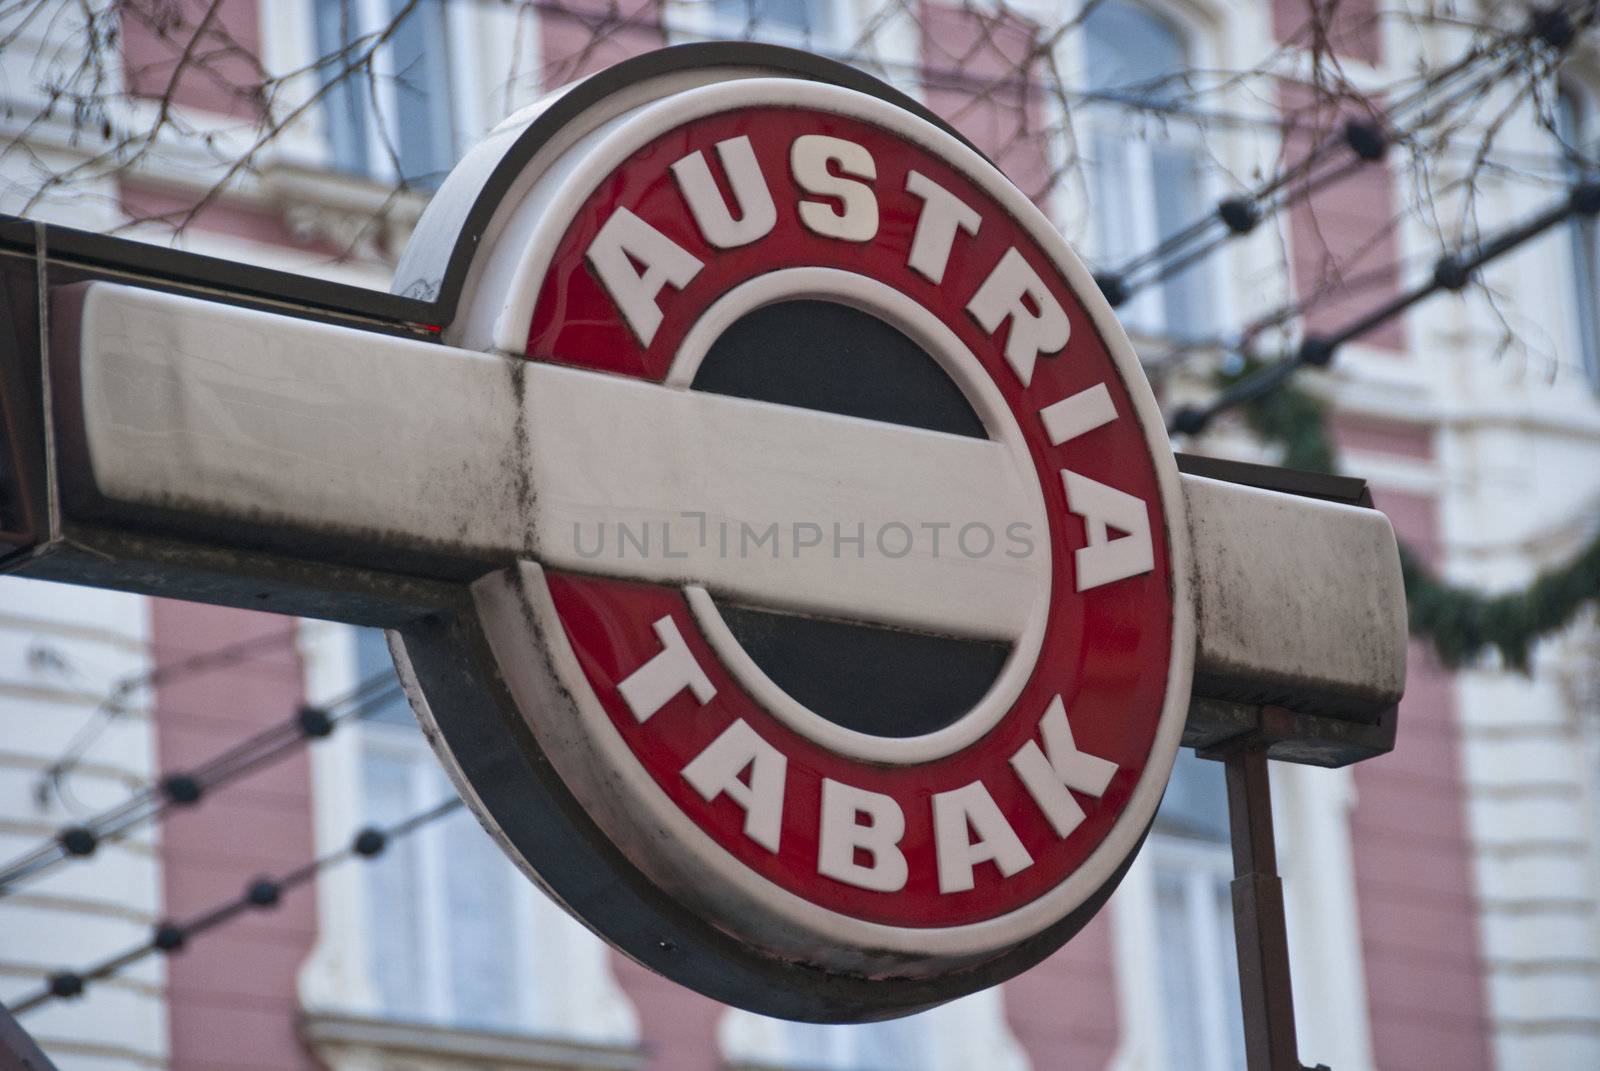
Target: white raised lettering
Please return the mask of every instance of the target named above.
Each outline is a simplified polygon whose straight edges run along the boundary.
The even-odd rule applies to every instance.
[[[701,261],[626,208],[618,208],[601,228],[587,250],[586,258],[641,343],[648,346],[664,317],[655,299],[667,284],[681,291],[703,266]],[[642,273],[635,265],[643,265]]]
[[[703,152],[697,151],[673,163],[671,170],[702,234],[708,243],[719,248],[731,248],[744,245],[763,237],[774,228],[777,216],[773,198],[758,163],[748,135],[717,142],[716,150],[739,212],[737,221],[715,182]]]
[[[936,284],[941,283],[952,251],[954,239],[958,229],[972,236],[978,232],[981,222],[978,212],[919,172],[912,170],[907,175],[906,190],[925,202],[918,217],[908,261],[909,266]]]
[[[876,179],[875,163],[868,150],[856,143],[823,135],[803,135],[795,139],[791,149],[791,170],[796,183],[808,193],[838,199],[840,209],[822,201],[802,200],[798,207],[799,217],[806,227],[818,235],[856,242],[868,242],[876,236],[879,222],[878,206],[872,187],[853,179]],[[831,174],[829,163],[836,164],[840,175]]]
[[[1065,486],[1069,509],[1084,520],[1088,545],[1075,551],[1076,588],[1079,592],[1150,571],[1154,564],[1147,506],[1143,500],[1063,468],[1061,472]],[[1109,537],[1109,528],[1125,533],[1114,539]]]
[[[933,795],[933,807],[939,888],[941,893],[968,891],[974,887],[973,869],[976,864],[992,860],[1003,876],[1009,877],[1032,864],[1032,858],[982,782],[975,781],[958,789]]]
[[[1078,751],[1060,696],[1055,696],[1041,721],[1042,749],[1037,741],[1029,740],[1010,760],[1012,766],[1059,836],[1065,838],[1083,821],[1085,814],[1069,788],[1097,798],[1102,795],[1118,767],[1111,761]]]
[[[670,614],[654,621],[653,628],[663,645],[663,650],[621,682],[618,687],[626,703],[638,722],[644,723],[684,688],[689,688],[702,706],[715,696],[716,691],[688,648]]]
[[[898,803],[890,796],[861,789],[825,778],[822,783],[818,863],[819,873],[854,886],[874,891],[893,892],[903,889],[908,875],[907,861],[897,845],[905,830],[904,815]],[[858,850],[871,858],[870,864],[857,863]]]
[[[683,769],[682,775],[707,803],[724,793],[746,811],[744,833],[773,854],[779,852],[787,760],[785,755],[762,737],[740,718],[729,726]],[[751,772],[747,783],[739,777],[747,767]]]
[[[1102,382],[1045,407],[1039,413],[1052,445],[1059,445],[1108,423],[1117,417],[1106,383]]]
[[[1070,323],[1064,310],[1020,252],[1014,246],[1006,252],[968,304],[968,311],[987,332],[993,334],[1006,319],[1011,321],[1005,349],[1006,360],[1024,387],[1029,385],[1038,355],[1057,353],[1067,344],[1070,333]],[[1037,313],[1030,310],[1029,302],[1037,309]]]

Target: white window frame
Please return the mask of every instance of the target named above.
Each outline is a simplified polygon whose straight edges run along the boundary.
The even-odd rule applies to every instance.
[[[1122,0],[1141,7],[1175,26],[1186,40],[1192,65],[1200,69],[1224,69],[1234,51],[1255,54],[1272,44],[1267,18],[1259,8],[1243,7],[1228,0]],[[1057,184],[1046,210],[1057,225],[1096,268],[1109,269],[1118,265],[1103,262],[1105,243],[1086,156],[1084,165]],[[1229,243],[1197,269],[1210,275],[1206,297],[1210,312],[1201,330],[1216,331],[1236,321],[1239,298],[1230,280],[1244,276],[1236,268],[1279,253],[1270,228],[1260,227],[1251,237]],[[1050,151],[1052,167],[1070,167],[1077,154],[1092,150],[1093,130],[1118,125],[1118,115],[1108,106],[1096,105],[1077,114],[1066,115],[1052,94],[1045,100],[1047,126],[1072,133],[1051,140]],[[1222,153],[1226,170],[1242,174],[1275,158],[1276,144],[1265,148],[1237,135],[1213,133],[1202,140],[1209,151]],[[1088,65],[1083,33],[1062,34],[1053,52],[1055,66],[1069,86],[1086,84]],[[1154,289],[1144,291],[1117,312],[1136,341],[1165,338],[1165,324],[1148,327],[1157,299]],[[1217,174],[1208,171],[1200,177],[1198,212],[1209,212],[1227,192]],[[1277,113],[1247,98],[1227,101],[1226,108],[1242,113],[1263,112],[1270,118]],[[1061,18],[1078,17],[1087,0],[1074,0]],[[1152,218],[1148,241],[1139,244],[1138,252],[1154,243]],[[1142,173],[1150,175],[1147,161]]]
[[[810,0],[818,7],[827,11],[828,25],[824,33],[807,34],[785,26],[759,23],[753,25],[746,19],[728,19],[717,12],[715,0],[663,0],[663,18],[667,22],[669,37],[675,40],[747,40],[788,46],[826,54],[840,52],[852,45],[859,25],[859,13],[856,0]]]
[[[544,91],[540,18],[517,5],[448,2],[445,6],[452,87],[454,152],[458,159],[497,123],[538,98]],[[315,0],[261,4],[262,59],[268,69],[277,72],[304,69],[318,58]],[[307,117],[274,142],[266,157],[322,170],[334,170],[336,160],[324,107],[313,107]],[[396,176],[380,146],[372,144],[378,133],[368,117],[368,158],[378,166],[362,174],[344,172],[347,177],[391,184]],[[286,88],[281,105],[285,112],[304,105],[322,86],[315,73],[300,76]],[[351,0],[364,7],[366,24],[382,17],[383,0]],[[512,84],[502,74],[514,70],[518,76]]]
[[[554,1038],[610,1046],[635,1046],[639,1039],[638,1014],[614,977],[610,948],[525,879],[512,881],[515,935],[507,942],[526,951],[518,957],[518,981],[529,1037]],[[352,1016],[389,1021],[371,973],[373,933],[367,895],[367,875],[358,859],[325,871],[318,879],[318,941],[300,974],[300,1001],[309,1015]],[[410,734],[401,726],[348,722],[311,749],[314,829],[319,855],[348,845],[356,832],[372,821],[362,796],[364,758],[373,748],[420,761],[434,761],[419,731]],[[324,703],[349,691],[359,680],[355,629],[327,622],[304,622],[300,631],[309,702]],[[416,832],[423,850],[443,832],[436,825]],[[444,984],[443,971],[429,970],[434,988]],[[441,770],[431,774],[449,791],[448,781]],[[441,1007],[440,998],[430,994],[429,1007]],[[446,1022],[446,1028],[482,1029]]]
[[[489,69],[510,69],[514,34],[507,41],[503,23],[515,14],[496,10],[479,12],[476,4],[445,3],[451,126],[449,134],[452,154],[457,161],[487,130],[492,93],[484,85]],[[318,59],[316,0],[300,0],[296,3],[262,4],[263,60],[274,71],[302,69]],[[321,169],[336,170],[339,165],[324,107],[319,101],[307,125],[315,137],[293,139],[291,156],[306,156],[305,162]],[[364,108],[367,170],[344,174],[393,185],[399,177],[387,151],[377,114],[369,107]],[[379,109],[393,120],[397,88],[390,54],[382,51],[373,61]],[[360,32],[388,23],[389,0],[349,0]],[[319,74],[305,75],[284,105],[288,109],[303,103],[322,88]],[[491,56],[478,55],[486,42],[505,44]],[[361,92],[367,91],[364,77],[353,82]],[[532,36],[533,55],[537,55],[538,43],[536,30]]]
[[[1235,1071],[1229,1032],[1235,1028],[1236,995],[1225,992],[1223,986],[1237,985],[1237,974],[1215,960],[1219,950],[1227,951],[1232,949],[1231,909],[1228,898],[1233,873],[1229,843],[1195,840],[1158,831],[1152,834],[1147,850],[1151,858],[1153,890],[1163,872],[1178,878],[1183,894],[1183,915],[1190,947],[1186,959],[1191,968],[1188,984],[1199,1000],[1195,1015],[1200,1028],[1192,1071]]]
[[[1600,220],[1575,215],[1562,230],[1561,239],[1567,254],[1563,272],[1568,310],[1565,328],[1568,349],[1591,391],[1600,394],[1600,294],[1592,291],[1600,285]],[[1558,96],[1570,98],[1574,103],[1575,138],[1579,147],[1600,145],[1600,99],[1585,80],[1564,77],[1557,85]],[[1583,281],[1577,275],[1580,258],[1586,259],[1590,290],[1586,299]],[[1574,181],[1563,158],[1557,162],[1563,180]],[[1587,250],[1578,245],[1583,231],[1587,231]]]
[[[1272,763],[1271,774],[1279,871],[1283,879],[1298,1041],[1303,1056],[1349,1071],[1375,1071],[1349,824],[1355,796],[1351,771]],[[1199,866],[1224,866],[1231,881],[1231,856],[1227,843],[1203,845],[1213,856],[1207,863],[1181,853],[1187,848],[1171,843],[1184,839],[1156,831],[1136,859],[1110,903],[1118,989],[1119,1046],[1111,1071],[1167,1071],[1166,1020],[1159,959],[1162,954],[1156,903],[1156,870],[1163,862]],[[1296,845],[1315,845],[1315,851],[1297,850]]]
[[[1154,155],[1149,138],[1159,138],[1199,156],[1208,143],[1191,124],[1173,121],[1162,131],[1159,120],[1149,119],[1147,137],[1128,138],[1123,110],[1107,104],[1089,105],[1077,131],[1078,146],[1090,153],[1084,167],[1096,167],[1097,142],[1114,143],[1122,148],[1121,162],[1130,185],[1128,202],[1149,207],[1150,211],[1134,214],[1124,223],[1133,231],[1120,246],[1138,253],[1153,247],[1158,240]],[[1142,9],[1151,17],[1169,25],[1183,40],[1191,67],[1205,69],[1212,63],[1212,22],[1177,3],[1153,3],[1146,0],[1113,0],[1117,3]],[[1169,280],[1142,288],[1117,312],[1127,328],[1141,335],[1164,338],[1173,336],[1173,325],[1168,323],[1162,298]],[[1219,329],[1227,320],[1225,287],[1222,281],[1222,250],[1188,270],[1201,273],[1204,303],[1210,311],[1196,329],[1200,335]],[[1105,259],[1103,251],[1116,245],[1107,231],[1103,214],[1095,210],[1093,181],[1084,183],[1084,196],[1090,200],[1085,218],[1097,262]],[[1213,176],[1201,174],[1196,179],[1197,213],[1210,211],[1222,194]],[[1073,69],[1085,81],[1090,64],[1083,44],[1086,34],[1066,35],[1075,53]],[[1099,265],[1107,269],[1118,266],[1112,262]]]
[[[450,129],[444,132],[454,159],[458,161],[482,127],[478,93],[463,91],[476,63],[467,45],[472,40],[472,4],[443,3],[448,53],[446,59],[451,83],[448,87]],[[398,87],[391,49],[380,50],[374,57],[372,72],[376,107],[364,107],[367,175],[385,181],[398,181],[398,174],[388,149],[396,124]],[[390,0],[349,0],[353,16],[358,16],[357,35],[385,26],[392,17]],[[313,19],[310,38],[314,56],[316,52],[315,11],[317,0],[308,0],[308,18]],[[330,165],[338,160],[329,135],[328,151]],[[359,92],[368,90],[365,78],[353,81]],[[391,136],[385,138],[385,127]]]
[[[918,1066],[921,1071],[965,1071],[980,1067],[988,1071],[1028,1071],[1029,1061],[1006,1021],[1002,986],[995,986],[898,1022],[913,1025],[923,1034]],[[737,1070],[782,1071],[881,1071],[876,1065],[860,1062],[861,1045],[849,1042],[853,1032],[881,1028],[885,1023],[828,1028],[828,1052],[799,1048],[791,1023],[732,1008],[719,1021],[718,1038],[727,1067]]]
[[[408,837],[418,859],[417,886],[420,916],[423,923],[420,957],[426,982],[423,1015],[428,1022],[455,1024],[465,1021],[448,986],[449,942],[445,921],[449,915],[444,841],[450,831],[446,823],[433,823]],[[411,803],[406,813],[417,813],[453,795],[455,791],[419,731],[406,727],[380,723],[360,723],[353,729],[361,738],[363,772],[370,757],[381,756],[402,764],[409,774]],[[519,1020],[536,1025],[536,1032],[547,1032],[549,1024],[561,1021],[548,1010],[560,987],[534,969],[535,956],[521,955],[515,965]],[[538,950],[537,956],[543,956],[540,920],[533,887],[508,870],[513,932],[507,935],[507,947]],[[361,869],[370,905],[372,872],[369,866]]]

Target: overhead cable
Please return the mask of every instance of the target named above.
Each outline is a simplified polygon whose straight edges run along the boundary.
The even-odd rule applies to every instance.
[[[402,692],[391,671],[369,677],[345,695],[325,706],[301,706],[291,717],[249,737],[191,769],[164,772],[155,783],[84,822],[64,826],[55,835],[0,868],[0,898],[12,892],[17,883],[38,876],[67,861],[91,856],[105,843],[118,841],[137,829],[159,818],[174,806],[191,806],[200,802],[207,793],[287,756],[306,742],[328,736],[342,721],[366,716],[392,701]]]
[[[462,807],[462,799],[456,796],[388,827],[370,826],[359,831],[346,845],[280,875],[259,877],[248,882],[239,895],[185,920],[159,922],[144,942],[86,968],[52,973],[43,988],[9,1006],[14,1015],[22,1015],[54,1000],[81,996],[91,984],[111,978],[154,953],[169,955],[183,951],[194,938],[216,928],[249,911],[274,909],[284,896],[332,866],[353,857],[371,860],[382,854],[389,844]]]
[[[1302,157],[1250,191],[1225,197],[1212,211],[1167,236],[1147,250],[1095,275],[1096,282],[1112,307],[1120,307],[1144,289],[1179,274],[1236,239],[1252,232],[1263,220],[1384,158],[1390,146],[1418,135],[1513,72],[1524,69],[1532,51],[1541,47],[1559,55],[1595,17],[1595,3],[1587,2],[1580,26],[1562,7],[1536,9],[1521,32],[1493,43],[1481,43],[1374,119],[1349,118],[1338,133],[1319,141]],[[1417,108],[1422,113],[1404,126],[1400,121]]]
[[[1170,432],[1193,435],[1203,431],[1218,415],[1262,397],[1283,384],[1303,369],[1329,366],[1341,346],[1372,331],[1439,291],[1460,292],[1483,266],[1577,215],[1593,217],[1600,212],[1600,182],[1586,182],[1573,187],[1566,197],[1527,220],[1504,230],[1491,238],[1439,258],[1427,279],[1377,306],[1331,334],[1305,336],[1294,355],[1277,362],[1225,389],[1206,405],[1181,407],[1169,421]]]

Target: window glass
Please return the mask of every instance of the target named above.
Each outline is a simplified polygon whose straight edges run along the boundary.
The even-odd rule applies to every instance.
[[[1156,819],[1156,830],[1187,837],[1227,843],[1229,838],[1225,770],[1221,763],[1197,758],[1191,749],[1180,749]]]
[[[766,29],[788,31],[808,38],[825,36],[832,29],[829,8],[830,0],[712,0],[717,23],[736,33]]]
[[[355,52],[337,56],[361,35],[358,0],[314,0],[315,39],[318,58],[326,61],[319,68],[324,89],[323,109],[334,166],[345,171],[365,172],[369,170],[368,150],[369,94],[365,71],[343,75]]]
[[[1158,814],[1148,850],[1153,866],[1157,969],[1160,986],[1167,1065],[1206,1071],[1242,1071],[1244,1066],[1231,895],[1232,864],[1228,830],[1225,772],[1221,763],[1196,758],[1191,751],[1181,750]]]
[[[532,891],[469,812],[460,810],[397,841],[365,869],[372,938],[370,975],[377,987],[385,1016],[459,1026],[531,1031],[537,1024],[538,1002],[519,980],[520,956],[532,954],[531,935],[520,931],[515,899]],[[452,797],[454,790],[402,700],[374,712],[362,724],[362,789],[372,822],[391,825]],[[374,629],[357,629],[356,662],[362,678],[393,669],[382,632]]]
[[[921,1071],[929,1064],[923,1052],[924,1023],[920,1015],[878,1023],[851,1025],[827,1025],[789,1022],[784,1024],[787,1046],[793,1066],[822,1071]]]
[[[1179,32],[1154,14],[1132,3],[1107,0],[1094,9],[1084,22],[1083,31],[1087,56],[1087,84],[1090,91],[1114,94],[1142,101],[1170,103],[1178,99],[1180,86],[1169,77],[1189,67],[1186,43]]]
[[[347,56],[323,63],[319,70],[325,90],[323,107],[333,165],[343,170],[396,178],[412,185],[437,186],[455,161],[455,128],[445,0],[313,0],[317,57],[325,59],[347,48]],[[394,30],[371,64],[344,75],[348,66],[361,63],[374,38],[392,26]]]
[[[532,953],[509,935],[516,934],[512,897],[521,878],[471,814],[461,810],[440,823],[444,893],[449,934],[450,1011],[455,1022],[467,1025],[512,1026],[525,1023],[515,968],[517,956]]]
[[[1182,1061],[1173,1062],[1173,1056],[1181,1054],[1186,1042],[1199,1036],[1199,1013],[1200,995],[1196,987],[1197,972],[1193,971],[1194,957],[1190,952],[1194,943],[1189,924],[1186,875],[1180,867],[1158,867],[1155,878],[1161,990],[1169,1066],[1181,1066]]]
[[[1202,193],[1204,179],[1200,154],[1190,145],[1155,141],[1149,147],[1154,217],[1153,229],[1157,242],[1186,228],[1205,215]],[[1158,317],[1171,333],[1182,336],[1200,335],[1214,325],[1211,313],[1211,277],[1201,264],[1191,269],[1178,272],[1157,287],[1161,306]]]
[[[436,187],[454,163],[451,87],[444,0],[419,0],[398,25],[392,41],[392,54],[395,108],[392,122],[387,127],[402,179],[408,183]],[[400,17],[413,0],[390,0],[390,18]]]
[[[426,954],[421,940],[423,909],[420,899],[421,888],[415,878],[420,870],[418,837],[406,837],[395,842],[365,869],[371,921],[371,977],[377,985],[384,1012],[397,1018],[418,1019],[427,1017],[427,995],[417,983],[424,975]],[[407,818],[412,812],[411,770],[409,761],[369,750],[363,760],[363,779],[368,813],[374,823],[385,825]]]
[[[1183,119],[1144,114],[1119,102],[1178,109],[1187,92],[1183,77],[1192,65],[1188,41],[1178,27],[1142,6],[1125,0],[1104,0],[1086,18],[1082,35],[1088,89],[1109,98],[1093,103],[1087,115],[1086,157],[1099,263],[1110,269],[1152,248],[1206,214],[1204,159],[1194,127]],[[1215,283],[1205,259],[1147,287],[1118,311],[1127,325],[1141,331],[1184,337],[1203,336],[1215,326]]]
[[[386,636],[382,630],[365,628],[356,630],[355,662],[358,680],[363,682],[394,673],[394,663],[388,648]],[[405,695],[397,694],[366,715],[366,721],[409,727],[415,726],[415,719]]]
[[[1585,372],[1590,384],[1600,389],[1600,288],[1600,234],[1595,217],[1574,213],[1567,227],[1571,264],[1571,294],[1574,311],[1573,326]],[[1583,140],[1583,129],[1589,118],[1582,99],[1569,87],[1562,87],[1558,95],[1553,118],[1566,177],[1572,182],[1595,179],[1594,169],[1588,166],[1591,149]]]

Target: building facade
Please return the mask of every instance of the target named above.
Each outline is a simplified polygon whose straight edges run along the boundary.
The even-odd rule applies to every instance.
[[[1282,166],[1362,97],[1403,85],[1420,61],[1441,70],[1473,40],[1462,22],[1350,0],[1314,20],[1302,0],[1101,0],[888,4],[862,0],[583,0],[521,4],[433,0],[230,0],[125,6],[115,34],[82,20],[99,5],[44,4],[41,18],[0,12],[8,150],[0,151],[0,209],[69,225],[179,243],[200,252],[382,288],[429,191],[473,140],[541,95],[627,56],[680,41],[737,36],[798,45],[860,64],[926,103],[989,154],[1098,268],[1123,264]],[[157,1068],[235,1071],[613,1068],[886,1071],[1031,1068],[1228,1069],[1242,1066],[1221,768],[1184,754],[1151,838],[1108,908],[1058,954],[1007,985],[905,1020],[856,1028],[790,1024],[715,1005],[617,956],[520,877],[464,811],[427,826],[374,859],[331,866],[310,886],[23,1019],[64,1071]],[[1395,753],[1349,769],[1276,768],[1274,778],[1302,1059],[1347,1069],[1600,1067],[1600,644],[1591,613],[1537,647],[1527,674],[1485,657],[1454,673],[1416,641]],[[1515,590],[1592,539],[1600,500],[1600,236],[1581,221],[1493,263],[1480,290],[1439,296],[1357,340],[1303,387],[1324,404],[1344,471],[1365,477],[1404,541],[1443,577],[1489,590]],[[8,579],[0,581],[0,864],[156,779],[190,767],[312,704],[342,711],[358,688],[389,672],[382,634],[346,626]],[[1427,275],[1468,195],[1485,234],[1529,215],[1586,170],[1582,150],[1600,135],[1600,33],[1579,39],[1557,73],[1489,84],[1461,110],[1447,147],[1429,156],[1403,143],[1132,298],[1119,310],[1167,405],[1206,395],[1230,335],[1288,301],[1310,306],[1291,332],[1327,333]],[[190,918],[248,885],[346,844],[357,830],[424,810],[453,792],[403,703],[390,700],[249,776],[0,898],[0,1001],[145,939],[162,920]],[[129,93],[106,112],[105,138],[142,123],[171,124],[126,166],[96,168],[95,110],[71,94],[90,39],[96,65]],[[1224,420],[1180,448],[1271,462],[1277,445]],[[1488,166],[1474,152],[1501,111]],[[1342,80],[1337,94],[1316,91],[1330,62]]]

